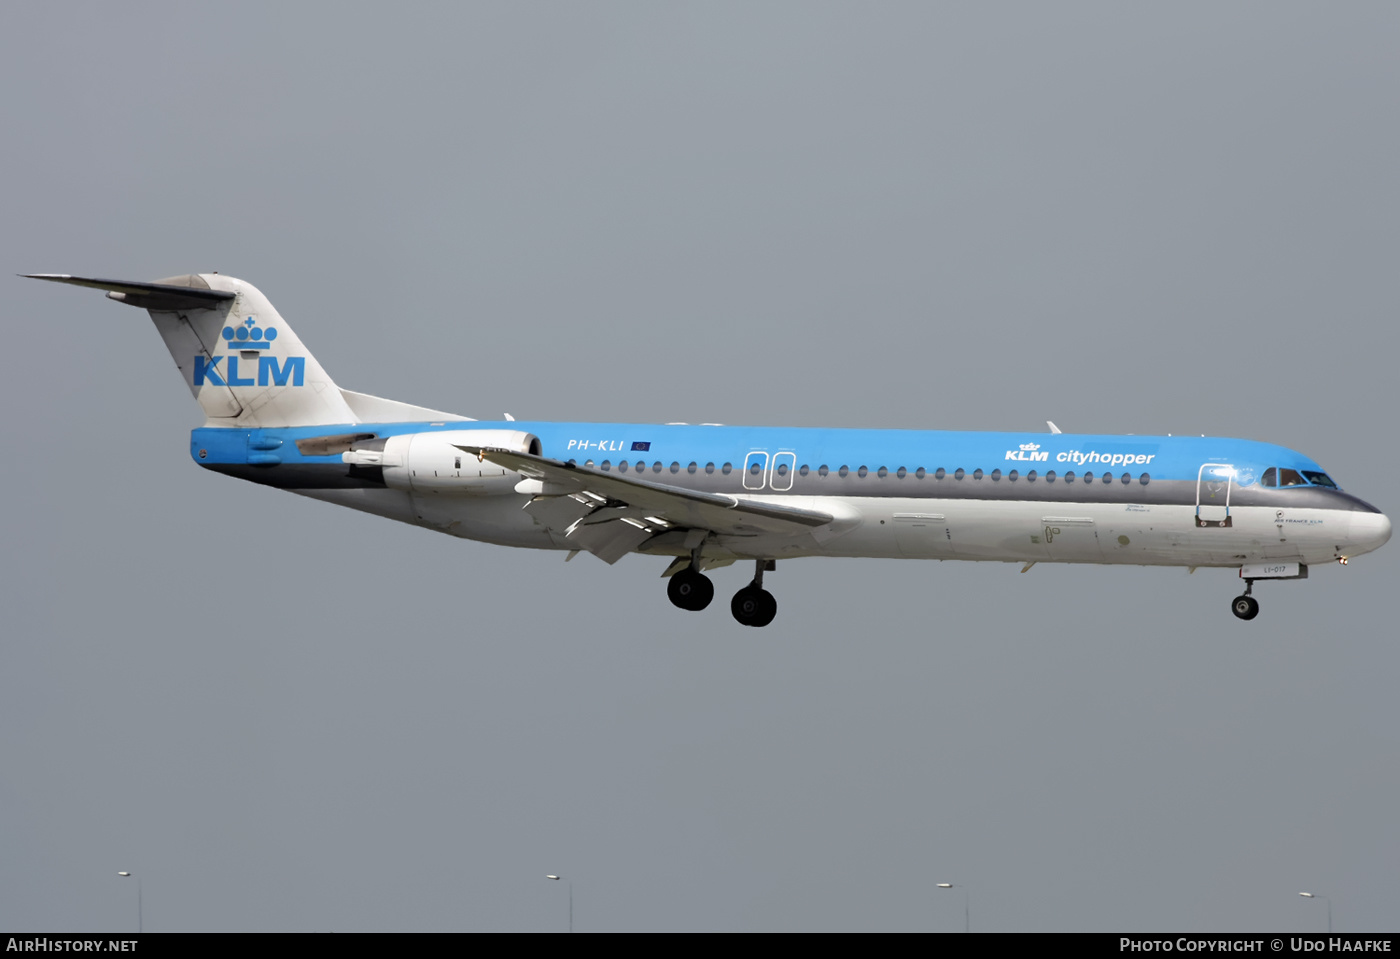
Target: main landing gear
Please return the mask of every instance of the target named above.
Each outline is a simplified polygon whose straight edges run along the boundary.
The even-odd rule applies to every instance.
[[[731,613],[740,624],[755,627],[763,627],[772,622],[777,612],[777,603],[772,594],[762,588],[763,574],[766,568],[772,568],[773,561],[757,560],[754,580],[735,594],[731,602]]]
[[[731,613],[740,624],[755,627],[763,627],[772,622],[777,612],[776,599],[762,587],[763,573],[775,567],[773,560],[758,560],[753,581],[735,594],[731,602]],[[714,584],[692,564],[672,575],[667,586],[668,597],[675,606],[690,611],[697,611],[707,608],[714,596]]]
[[[1253,579],[1247,579],[1244,593],[1232,600],[1232,612],[1238,618],[1246,621],[1251,620],[1259,614],[1259,602],[1252,597],[1252,591]]]
[[[710,579],[691,566],[676,572],[670,579],[667,587],[668,597],[675,606],[690,611],[704,610],[714,598],[714,585]]]

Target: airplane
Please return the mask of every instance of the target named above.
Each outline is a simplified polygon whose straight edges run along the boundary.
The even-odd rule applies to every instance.
[[[1342,489],[1316,462],[1290,449],[1262,442],[1210,437],[1069,434],[1048,423],[1051,433],[872,430],[559,422],[486,422],[339,388],[261,292],[245,281],[211,272],[136,283],[49,273],[25,276],[106,291],[108,298],[147,310],[206,419],[191,435],[191,457],[208,470],[448,534],[499,545],[589,553],[612,565],[630,552],[670,559],[662,574],[671,603],[686,611],[704,610],[715,595],[707,570],[752,561],[755,576],[730,601],[734,620],[755,628],[772,623],[778,604],[763,582],[778,561],[810,555],[1012,562],[1026,571],[1039,562],[1233,568],[1246,585],[1230,606],[1241,621],[1258,615],[1255,581],[1305,579],[1315,564],[1347,562],[1388,542],[1392,524],[1380,510]]]

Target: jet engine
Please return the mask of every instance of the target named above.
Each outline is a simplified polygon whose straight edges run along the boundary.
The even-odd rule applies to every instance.
[[[340,458],[352,466],[367,469],[381,468],[385,485],[391,488],[420,493],[496,494],[511,492],[522,476],[486,461],[457,448],[463,446],[496,448],[539,455],[542,447],[538,437],[521,431],[499,430],[449,430],[406,434],[357,442]]]

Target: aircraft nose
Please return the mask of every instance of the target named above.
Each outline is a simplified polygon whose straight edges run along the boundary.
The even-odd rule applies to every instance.
[[[1388,541],[1391,535],[1391,522],[1386,515],[1378,511],[1369,513],[1356,513],[1352,515],[1351,534],[1355,552],[1368,552],[1378,549]]]

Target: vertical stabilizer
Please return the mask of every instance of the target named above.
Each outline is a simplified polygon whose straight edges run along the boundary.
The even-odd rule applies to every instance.
[[[109,298],[147,310],[192,393],[203,409],[209,426],[258,427],[345,424],[357,420],[338,388],[259,289],[244,281],[216,274],[177,276],[153,282],[104,280],[63,275],[33,275],[37,278],[107,290]]]

